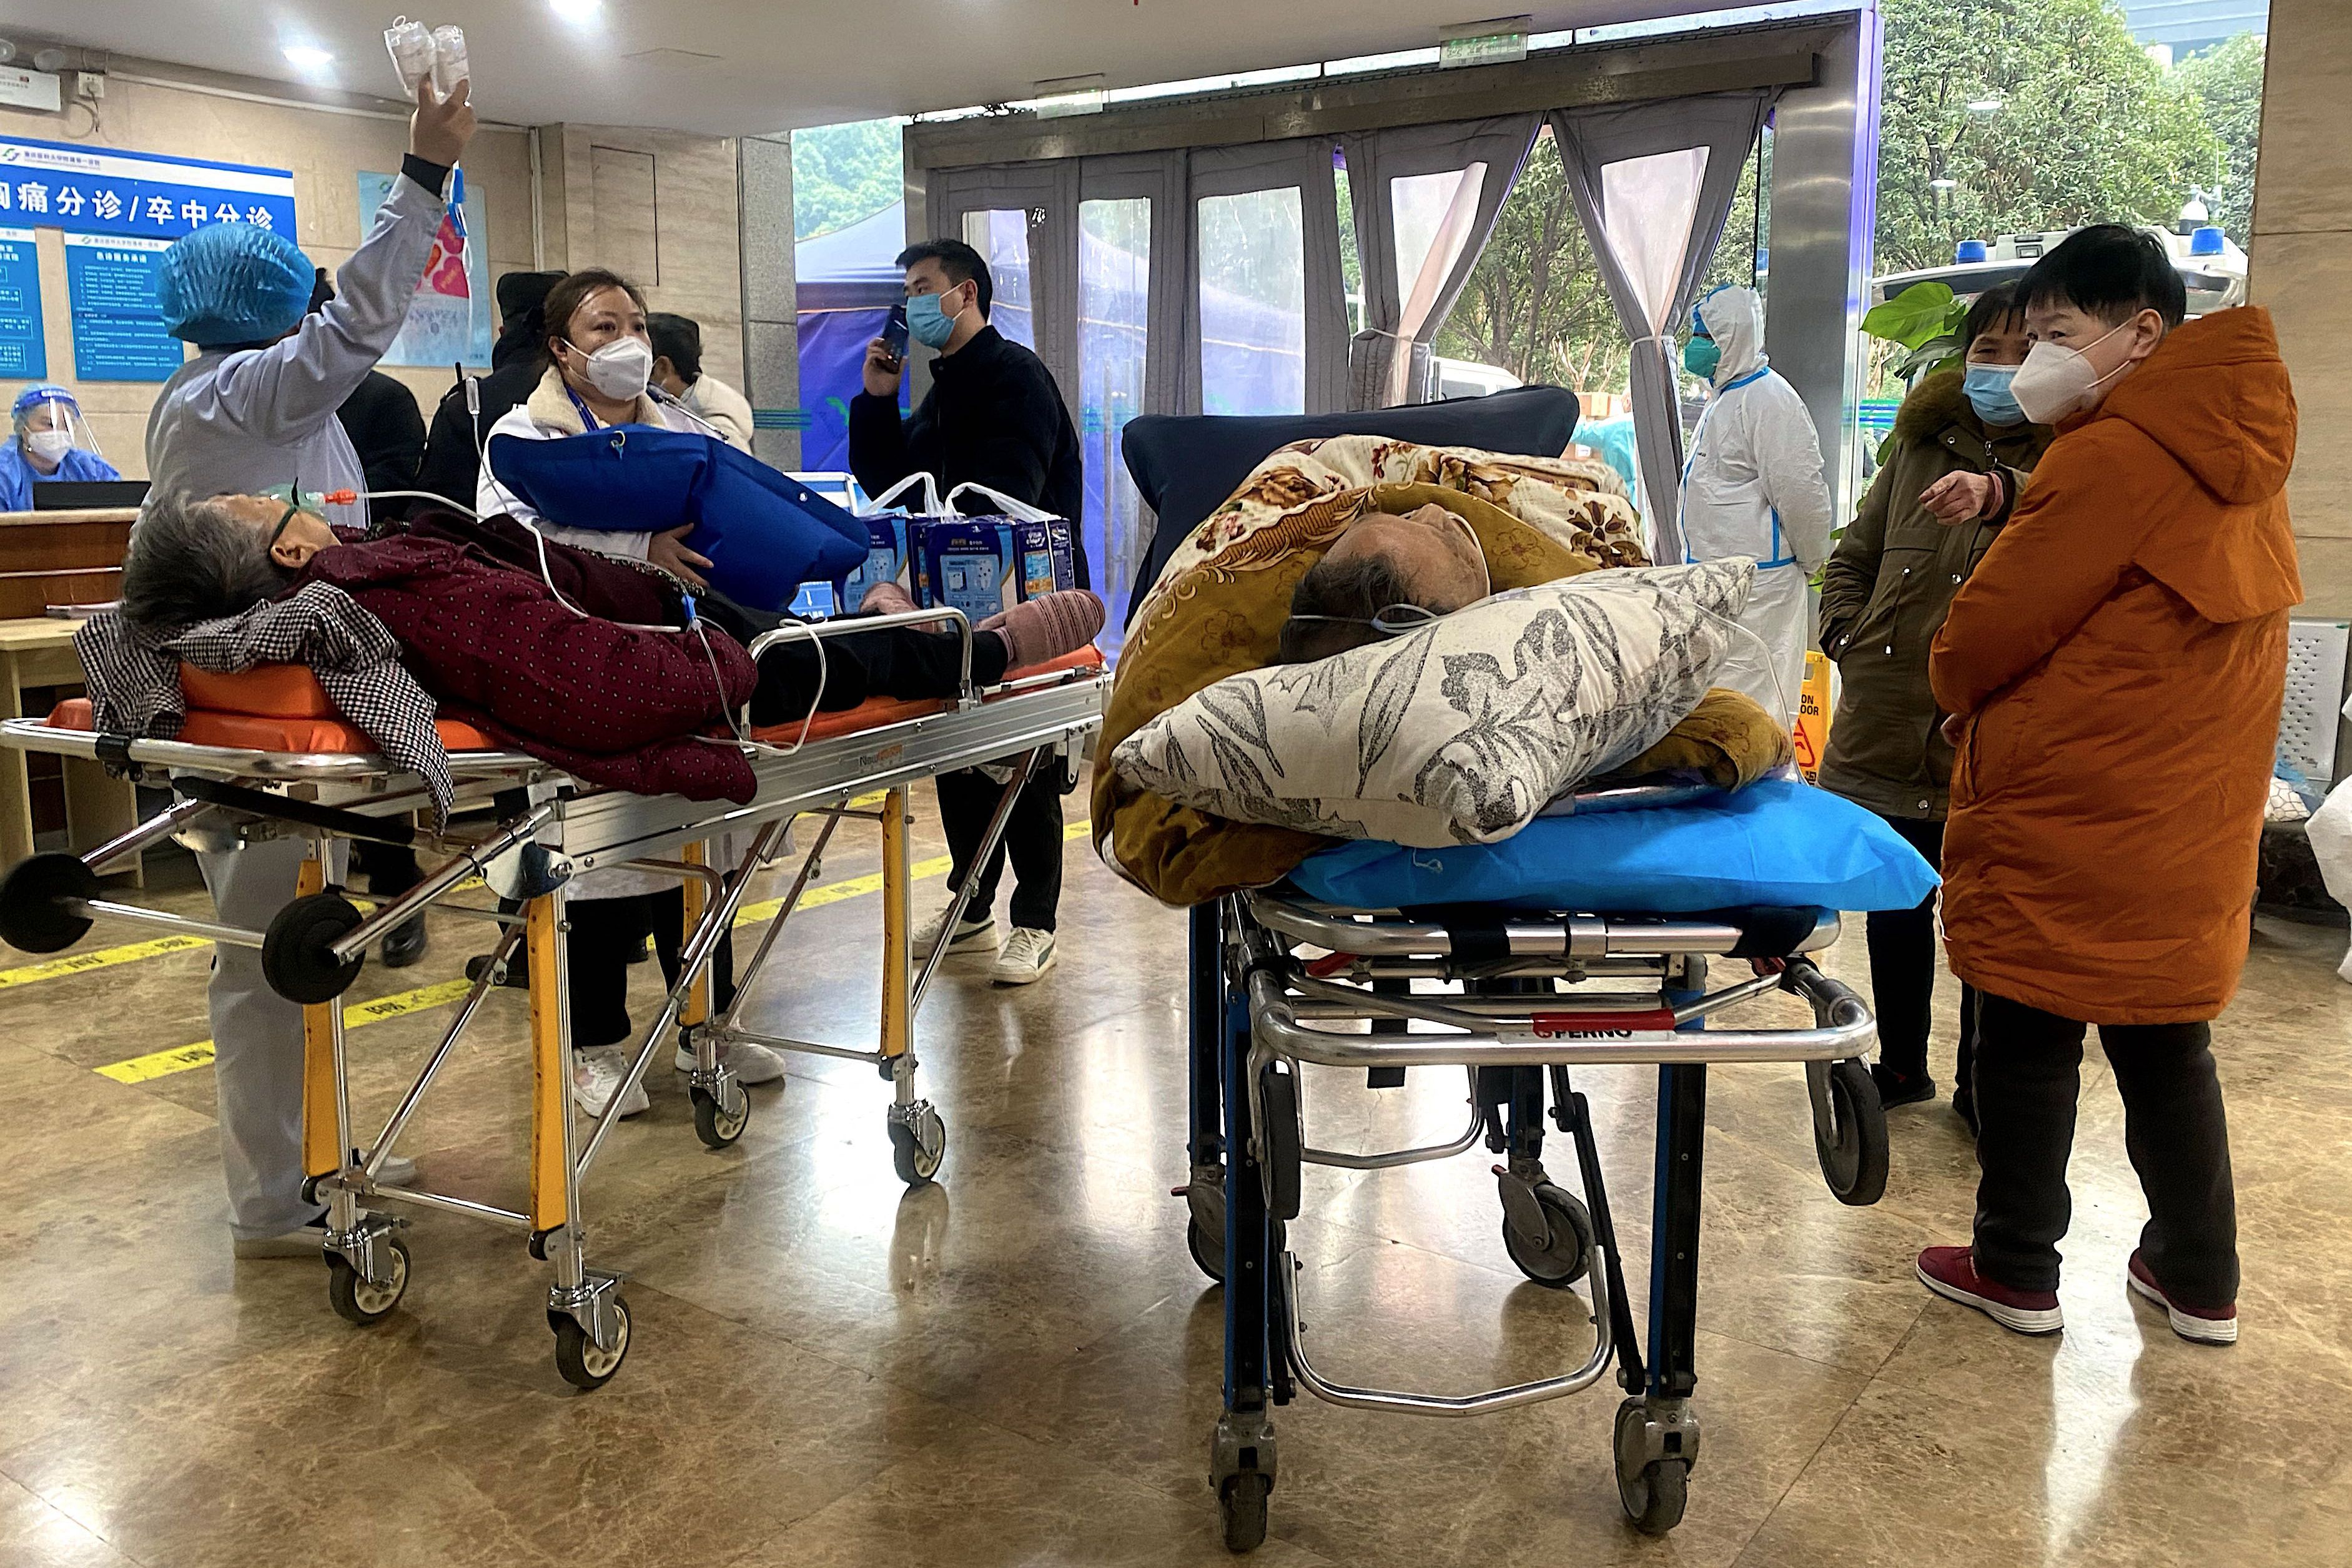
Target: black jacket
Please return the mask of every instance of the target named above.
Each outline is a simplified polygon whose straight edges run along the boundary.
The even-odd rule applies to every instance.
[[[919,468],[932,473],[943,495],[957,485],[972,480],[1071,520],[1076,572],[1079,586],[1092,587],[1082,538],[1084,477],[1076,434],[1053,376],[1034,352],[986,326],[958,351],[932,361],[933,387],[911,415],[901,421],[895,399],[861,392],[850,403],[848,432],[851,467],[868,494],[878,494]]]
[[[535,309],[503,333],[493,347],[491,372],[479,382],[480,413],[478,430],[469,427],[463,380],[445,394],[435,413],[416,485],[469,509],[475,504],[479,461],[478,445],[499,417],[529,398],[543,373],[541,318]]]
[[[337,410],[337,415],[359,456],[369,491],[415,488],[426,444],[425,425],[414,394],[406,386],[379,371],[372,371]],[[370,517],[376,523],[405,516],[411,500],[396,497],[369,501]]]

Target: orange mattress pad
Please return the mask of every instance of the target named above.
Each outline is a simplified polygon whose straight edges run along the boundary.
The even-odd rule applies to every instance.
[[[378,748],[364,732],[339,717],[329,697],[310,670],[300,665],[267,665],[236,674],[218,674],[182,665],[181,681],[189,709],[177,739],[190,744],[280,753],[365,755]],[[876,699],[851,709],[817,716],[807,738],[824,739],[950,710],[946,701]],[[496,742],[467,723],[444,718],[435,724],[446,748],[451,752],[499,749]],[[1009,673],[1008,680],[1103,666],[1101,653],[1090,646],[1056,660]],[[48,727],[88,731],[95,727],[89,700],[73,697],[56,706],[47,720]],[[790,744],[800,737],[799,722],[754,730],[757,739]]]

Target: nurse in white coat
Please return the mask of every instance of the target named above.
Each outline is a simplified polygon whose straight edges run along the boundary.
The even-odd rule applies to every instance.
[[[1741,620],[1764,646],[1738,638],[1716,683],[1748,695],[1788,723],[1793,723],[1815,622],[1810,583],[1829,552],[1832,509],[1815,425],[1797,390],[1769,367],[1762,350],[1762,314],[1758,296],[1748,288],[1724,286],[1710,293],[1694,310],[1694,335],[1685,350],[1685,367],[1710,382],[1710,399],[1692,440],[1681,486],[1681,523],[1689,560],[1748,557],[1759,564],[1755,586]]]

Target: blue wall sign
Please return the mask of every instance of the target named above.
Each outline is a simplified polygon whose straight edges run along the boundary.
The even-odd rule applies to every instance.
[[[0,379],[36,381],[47,379],[47,371],[35,235],[31,230],[0,227]]]
[[[294,180],[291,171],[12,138],[0,138],[0,223],[57,227],[68,233],[173,239],[211,223],[245,222],[295,236]]]
[[[169,242],[159,239],[70,235],[64,236],[77,378],[83,381],[166,381],[185,360],[184,344],[165,332],[156,299],[155,271]]]

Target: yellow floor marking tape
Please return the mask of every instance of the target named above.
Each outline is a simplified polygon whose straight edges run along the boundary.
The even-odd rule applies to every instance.
[[[347,1030],[449,1005],[462,998],[471,988],[468,980],[456,979],[394,994],[345,1008],[343,1019]],[[214,1044],[208,1040],[98,1067],[93,1071],[118,1082],[134,1084],[206,1065],[215,1059]],[[152,956],[150,952],[210,945],[201,939],[174,937],[31,967],[43,971],[69,964],[87,968],[131,960],[109,955]],[[877,872],[804,891],[798,908],[806,910],[879,892],[883,878]],[[780,898],[743,906],[733,923],[740,927],[773,918],[784,902]],[[916,882],[946,875],[950,858],[941,855],[915,862],[910,868]],[[1066,826],[1065,841],[1086,837],[1090,827],[1084,821]],[[9,983],[6,975],[29,973],[21,970],[0,973],[0,987]]]
[[[183,936],[172,936],[125,946],[78,954],[0,972],[0,989],[109,967],[170,953],[211,947],[209,939]]]
[[[462,998],[471,988],[470,981],[455,979],[355,1004],[345,1009],[342,1020],[348,1030],[445,1006]],[[119,1082],[134,1084],[211,1063],[215,1057],[214,1041],[207,1040],[184,1047],[160,1051],[95,1068],[95,1071]]]

